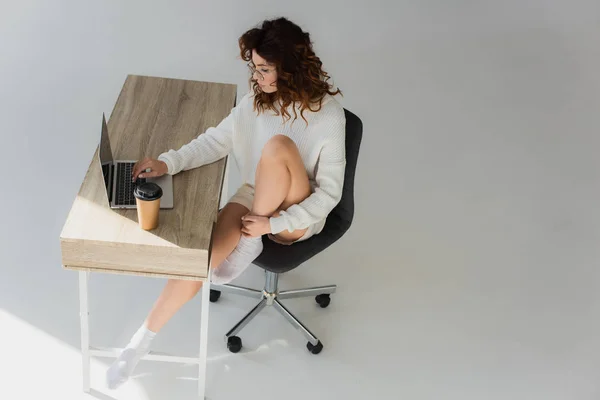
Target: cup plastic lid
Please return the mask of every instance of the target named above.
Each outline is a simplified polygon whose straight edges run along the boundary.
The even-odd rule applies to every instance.
[[[134,196],[141,200],[155,200],[162,197],[163,192],[161,187],[155,183],[151,182],[146,182],[137,186],[134,190]]]

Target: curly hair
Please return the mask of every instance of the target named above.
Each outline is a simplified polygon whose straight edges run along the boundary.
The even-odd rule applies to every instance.
[[[296,102],[300,104],[300,115],[307,122],[303,114],[306,109],[315,112],[321,110],[323,98],[328,94],[333,95],[342,94],[340,90],[332,91],[332,85],[327,82],[331,77],[323,70],[321,60],[315,55],[309,33],[305,32],[297,25],[285,18],[279,18],[271,20],[265,20],[259,27],[248,30],[238,40],[241,58],[246,61],[252,61],[252,49],[268,62],[276,65],[277,77],[277,91],[273,93],[266,93],[261,90],[257,82],[250,78],[250,84],[254,92],[254,109],[260,113],[266,110],[272,110],[286,120],[292,119],[287,110],[289,105]],[[281,100],[281,109],[277,110],[275,104],[278,99]],[[293,107],[295,121],[297,118],[296,107]],[[314,110],[313,105],[317,106]]]

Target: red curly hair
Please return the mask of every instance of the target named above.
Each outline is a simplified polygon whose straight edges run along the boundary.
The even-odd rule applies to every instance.
[[[342,94],[340,90],[332,91],[332,85],[327,82],[331,77],[323,70],[321,60],[316,56],[311,43],[309,33],[305,32],[297,25],[285,18],[264,21],[259,28],[253,28],[244,33],[238,40],[241,58],[246,61],[252,61],[252,50],[256,51],[262,58],[276,66],[277,74],[277,91],[273,93],[266,93],[261,90],[257,82],[250,78],[250,83],[255,95],[254,102],[254,109],[260,113],[266,110],[272,110],[278,115],[282,115],[285,121],[292,118],[287,110],[289,105],[296,102],[300,104],[300,115],[306,121],[303,114],[305,110],[316,112],[321,109],[322,101],[326,94],[334,95]],[[277,110],[274,103],[279,99],[281,100],[281,109]],[[296,107],[293,107],[294,119],[297,119]],[[313,105],[317,106],[314,110]]]

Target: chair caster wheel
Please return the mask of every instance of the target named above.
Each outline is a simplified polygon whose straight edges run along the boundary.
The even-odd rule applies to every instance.
[[[320,305],[321,308],[325,308],[329,305],[331,300],[330,295],[331,294],[320,294],[315,297],[316,302]]]
[[[316,346],[312,345],[312,343],[308,342],[307,345],[307,349],[313,354],[319,354],[323,348],[323,346],[321,342],[319,340]]]
[[[210,289],[210,302],[217,302],[221,295],[221,291]]]
[[[230,352],[235,353],[239,352],[241,350],[242,346],[242,341],[240,337],[236,336],[232,336],[227,339],[227,347]]]

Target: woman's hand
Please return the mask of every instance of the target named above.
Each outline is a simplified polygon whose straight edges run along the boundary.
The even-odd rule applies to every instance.
[[[168,168],[165,162],[150,158],[146,157],[135,164],[132,171],[132,181],[134,181],[138,178],[145,178],[158,177],[164,175],[168,172]],[[151,172],[145,172],[149,168]]]
[[[271,233],[270,221],[268,217],[256,216],[251,215],[247,214],[242,219],[242,234],[246,237],[256,237],[261,236],[265,234]]]

